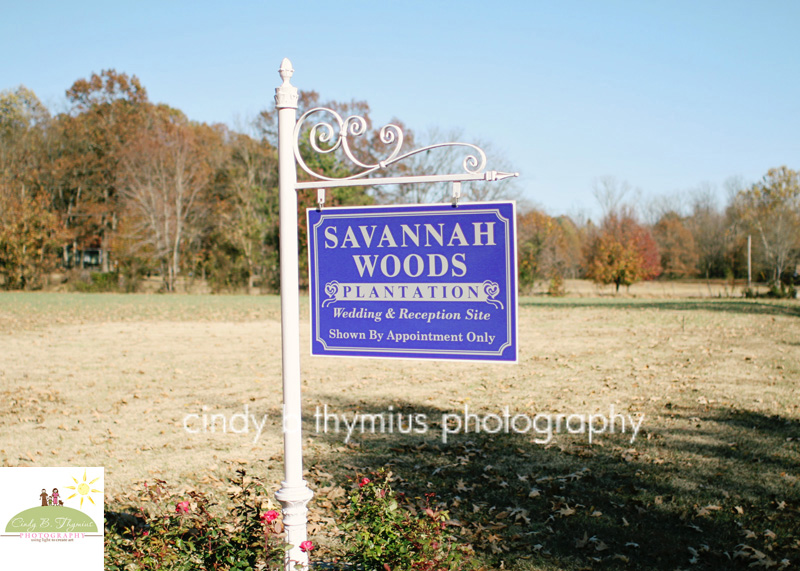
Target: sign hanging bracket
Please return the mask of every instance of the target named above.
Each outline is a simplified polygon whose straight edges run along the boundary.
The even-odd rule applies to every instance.
[[[452,204],[453,208],[457,208],[459,200],[461,197],[461,181],[454,181],[452,184]]]
[[[317,211],[321,211],[324,205],[326,197],[326,192],[325,188],[317,188]]]

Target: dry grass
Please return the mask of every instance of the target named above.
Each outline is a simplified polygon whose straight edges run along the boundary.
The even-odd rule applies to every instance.
[[[747,287],[746,280],[732,280],[717,279],[705,280],[701,279],[687,280],[659,280],[639,282],[628,287],[622,286],[618,293],[613,284],[607,285],[596,284],[588,280],[569,279],[564,281],[564,287],[568,296],[572,297],[655,298],[732,298],[742,297]],[[547,293],[548,287],[548,281],[537,283],[530,293],[534,295],[542,295]],[[769,289],[767,285],[762,283],[758,283],[752,286],[753,291],[764,295]]]
[[[479,559],[493,569],[608,569],[745,568],[752,563],[787,567],[800,557],[797,526],[800,504],[800,307],[796,302],[770,302],[735,299],[665,299],[635,293],[636,297],[523,298],[520,304],[520,361],[519,365],[315,358],[303,355],[306,460],[311,487],[320,491],[313,507],[311,531],[322,544],[334,543],[335,528],[321,518],[334,515],[335,492],[350,476],[388,465],[408,493],[436,492],[458,522],[453,531],[477,547]],[[279,302],[275,297],[36,294],[1,294],[0,301],[0,463],[4,465],[105,465],[107,499],[123,494],[139,480],[154,478],[195,485],[227,478],[241,465],[265,477],[276,490],[282,474]],[[438,418],[465,410],[481,413],[568,414],[608,413],[611,406],[623,414],[646,415],[636,442],[629,435],[605,435],[589,445],[585,435],[560,434],[546,445],[534,443],[532,435],[459,434],[443,445]],[[326,404],[336,414],[426,413],[430,430],[425,434],[358,435],[346,446],[343,434],[316,433],[313,412]],[[247,412],[268,422],[257,441],[252,424],[248,434],[187,433],[182,425],[187,414],[234,414]],[[308,329],[303,327],[302,346],[308,347]]]

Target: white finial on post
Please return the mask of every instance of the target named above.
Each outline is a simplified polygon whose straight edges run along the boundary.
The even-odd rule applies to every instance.
[[[277,109],[288,108],[292,108],[296,109],[298,105],[298,95],[297,88],[291,85],[290,80],[293,75],[294,71],[291,61],[287,58],[283,58],[279,71],[280,76],[283,80],[283,84],[276,89],[275,101]]]
[[[284,461],[285,477],[276,497],[282,506],[284,527],[286,531],[286,542],[293,546],[286,552],[285,571],[294,571],[297,565],[304,569],[308,567],[308,554],[299,547],[307,538],[307,504],[313,495],[303,477],[301,399],[299,301],[298,224],[296,182],[296,164],[294,154],[294,133],[298,100],[297,90],[289,81],[294,72],[290,60],[284,59],[279,70],[283,83],[276,91],[275,100],[278,111],[279,202],[280,216],[280,270],[283,404]]]
[[[291,62],[288,58],[284,58],[279,69],[279,73],[281,77],[284,81],[284,85],[287,85],[289,80],[293,76],[294,70]]]

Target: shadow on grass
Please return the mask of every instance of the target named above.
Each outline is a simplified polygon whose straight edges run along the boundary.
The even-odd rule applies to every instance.
[[[645,300],[582,298],[574,299],[556,299],[520,298],[519,305],[523,307],[572,308],[649,309],[668,311],[710,311],[749,314],[774,315],[781,315],[793,317],[800,317],[800,303],[790,301],[771,303],[740,299],[698,300]]]
[[[396,401],[366,405],[330,398],[329,413],[341,415],[382,415],[387,429],[389,415],[394,415],[394,433],[373,435],[369,417],[364,431],[354,429],[349,446],[329,421],[327,433],[317,430],[314,419],[307,419],[306,432],[325,444],[309,458],[312,485],[323,486],[330,482],[313,482],[315,470],[331,474],[341,484],[383,467],[395,474],[397,490],[417,497],[433,491],[455,521],[452,530],[457,539],[474,545],[480,563],[490,568],[567,570],[596,569],[745,569],[752,564],[769,564],[796,558],[798,548],[796,520],[800,497],[797,481],[786,475],[798,471],[800,428],[797,422],[753,413],[733,413],[719,408],[702,418],[673,415],[682,428],[641,434],[633,445],[629,435],[606,435],[600,444],[589,445],[585,435],[559,435],[546,445],[533,442],[538,434],[475,433],[452,435],[443,443],[440,420],[442,415],[464,413]],[[427,432],[403,435],[397,431],[397,415],[402,415],[405,429],[413,415],[426,415]],[[477,414],[497,413],[488,409]]]

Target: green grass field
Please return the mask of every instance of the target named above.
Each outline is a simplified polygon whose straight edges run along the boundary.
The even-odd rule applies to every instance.
[[[309,357],[307,318],[301,333],[307,480],[316,495],[310,506],[310,535],[320,546],[314,557],[328,558],[340,539],[337,510],[354,478],[382,468],[392,471],[396,488],[416,496],[432,492],[449,513],[452,535],[475,548],[475,559],[486,569],[550,570],[607,569],[700,569],[797,568],[800,555],[800,306],[796,301],[606,297],[529,298],[520,300],[520,361],[517,365],[324,358]],[[0,293],[0,464],[5,465],[105,465],[106,505],[122,509],[143,482],[156,478],[223,497],[226,483],[240,466],[265,479],[274,491],[279,487],[282,468],[279,298],[267,296],[195,296]],[[404,434],[396,428],[385,433],[325,430],[313,416],[327,405],[328,414],[352,420],[355,415],[424,415],[426,430]],[[493,416],[560,419],[560,430],[518,433],[458,432],[443,439],[443,430],[465,414],[465,406],[493,431]],[[203,415],[231,416],[246,411],[264,423],[260,433],[201,430]],[[587,435],[578,431],[580,417],[613,413],[627,418],[625,433]],[[632,442],[631,421],[641,423]]]

